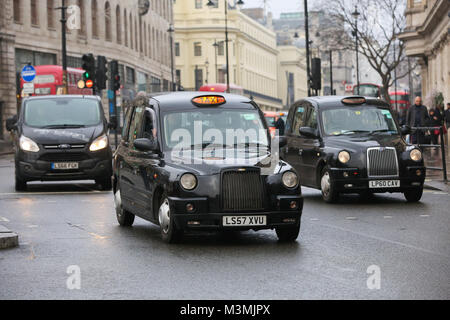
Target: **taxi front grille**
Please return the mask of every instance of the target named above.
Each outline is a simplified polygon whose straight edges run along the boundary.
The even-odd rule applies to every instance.
[[[262,210],[264,206],[263,195],[264,197],[264,191],[263,182],[259,170],[251,170],[247,169],[244,171],[227,171],[222,174],[222,202],[223,210],[233,212],[251,210]]]
[[[368,177],[399,177],[399,169],[397,155],[395,148],[369,148],[367,151],[367,157]]]

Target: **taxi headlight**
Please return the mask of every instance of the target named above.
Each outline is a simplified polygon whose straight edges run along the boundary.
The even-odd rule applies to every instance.
[[[21,150],[31,152],[35,152],[33,153],[39,152],[40,149],[39,148],[37,144],[32,140],[31,139],[24,136],[21,136],[19,142]]]
[[[196,176],[190,173],[186,173],[182,175],[180,179],[180,183],[183,189],[188,190],[192,190],[196,188],[197,184],[197,180]]]
[[[298,178],[297,174],[291,171],[288,171],[284,173],[282,177],[282,181],[285,187],[289,188],[293,188],[297,186],[298,184]]]
[[[89,150],[93,152],[94,151],[102,150],[108,146],[108,139],[106,135],[102,135],[104,136],[101,136],[95,140],[94,140],[90,146]]]
[[[410,153],[410,157],[412,160],[417,162],[422,160],[422,152],[418,149],[412,149]]]
[[[338,159],[341,163],[346,164],[348,161],[349,163],[350,158],[350,154],[346,151],[341,151],[338,155]]]

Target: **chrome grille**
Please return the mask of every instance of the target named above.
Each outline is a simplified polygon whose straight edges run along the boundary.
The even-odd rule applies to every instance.
[[[369,148],[367,151],[367,159],[368,177],[399,177],[399,171],[397,155],[395,148]]]
[[[251,170],[248,169],[240,171],[227,171],[222,174],[222,205],[224,211],[230,211],[261,210],[264,206],[263,202],[264,192],[263,182],[259,170]]]

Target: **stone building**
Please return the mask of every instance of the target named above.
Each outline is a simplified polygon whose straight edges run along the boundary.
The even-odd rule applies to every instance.
[[[422,96],[426,98],[435,92],[442,92],[444,99],[444,103],[450,102],[450,18],[449,14],[450,10],[450,1],[446,0],[408,0],[406,14],[406,29],[398,38],[406,43],[406,55],[418,58],[421,69],[422,87]]]
[[[67,34],[68,67],[81,67],[81,56],[86,53],[106,56],[108,60],[118,60],[123,87],[119,101],[133,98],[137,91],[143,90],[148,92],[165,91],[171,89],[171,79],[170,35],[167,31],[173,20],[173,1],[163,0],[151,0],[148,12],[140,12],[139,0],[126,1],[112,0],[67,0],[66,5],[76,5],[79,9],[67,15],[74,15],[75,21],[79,22],[77,27],[72,28],[68,25]],[[61,11],[55,9],[61,6],[61,0],[2,0],[0,14],[0,123],[0,139],[6,138],[4,125],[5,119],[17,112],[16,81],[16,76],[25,64],[29,63],[33,65],[62,64],[61,49],[61,30],[60,17]]]
[[[283,101],[283,105],[286,109],[294,102],[307,96],[306,60],[306,56],[305,49],[300,49],[295,46],[278,46],[279,53],[278,58],[278,90],[279,96]]]

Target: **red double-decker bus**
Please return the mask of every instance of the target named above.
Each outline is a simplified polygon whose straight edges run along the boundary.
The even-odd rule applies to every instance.
[[[409,92],[403,91],[393,91],[389,93],[390,97],[390,101],[391,105],[393,108],[397,107],[399,111],[404,110],[408,110],[410,106],[410,96]]]
[[[33,82],[34,86],[34,93],[24,94],[24,81],[22,78],[20,84],[21,92],[21,96],[52,95],[58,95],[63,93],[63,73],[62,66],[54,65],[43,65],[39,66],[35,66],[36,72],[36,76]],[[78,81],[83,79],[84,70],[80,68],[67,68],[68,94],[73,94],[92,95],[94,90],[87,88],[82,89],[78,88]]]
[[[218,92],[226,92],[227,86],[227,84],[219,83],[217,84],[210,84],[200,87],[199,91]],[[244,95],[244,90],[242,87],[232,84],[230,84],[230,93],[241,95]]]

